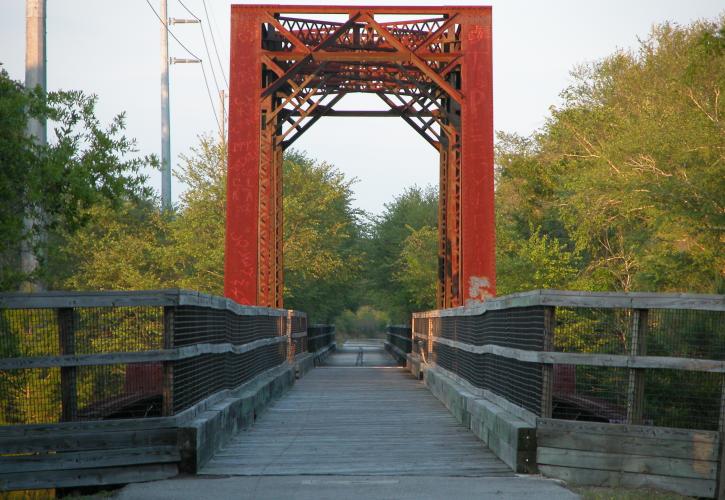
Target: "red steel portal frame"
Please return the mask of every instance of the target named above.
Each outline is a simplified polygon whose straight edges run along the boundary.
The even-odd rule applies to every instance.
[[[492,89],[491,7],[295,6],[265,5],[233,5],[231,16],[231,50],[225,275],[225,295],[243,304],[282,307],[283,288],[282,152],[323,116],[399,116],[439,152],[440,160],[439,238],[437,306],[455,307],[483,300],[495,293],[495,260]],[[347,93],[369,93],[378,96],[386,108],[382,111],[339,111],[333,108]]]

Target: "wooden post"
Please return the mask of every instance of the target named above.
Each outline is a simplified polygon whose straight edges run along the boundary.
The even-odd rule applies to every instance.
[[[174,382],[173,373],[173,361],[163,361],[162,403],[162,416],[170,416],[174,414],[173,401],[173,386]],[[175,307],[171,306],[167,306],[163,308],[163,349],[172,349],[174,346],[174,325]]]
[[[288,340],[288,361],[293,362],[297,353],[295,351],[295,346],[293,336],[293,320],[292,311],[288,309],[286,320],[286,333]]]
[[[553,371],[554,365],[550,364],[542,364],[542,379],[541,418],[551,418],[553,409]],[[554,346],[555,318],[555,307],[546,307],[544,310],[544,334],[543,351],[552,351]]]
[[[74,365],[70,367],[60,367],[60,374],[61,404],[61,421],[63,422],[76,420],[77,414],[77,369]],[[57,318],[59,333],[60,355],[70,355],[75,354],[75,345],[76,315],[73,308],[59,308],[57,311]]]
[[[644,369],[629,369],[629,375],[627,409],[627,424],[641,425],[643,420],[644,398],[644,387],[645,373]],[[633,309],[630,327],[630,356],[646,355],[646,339],[648,320],[648,310],[644,309]]]

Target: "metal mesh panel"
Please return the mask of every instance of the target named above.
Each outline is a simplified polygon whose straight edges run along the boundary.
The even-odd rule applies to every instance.
[[[628,354],[630,342],[632,311],[627,309],[577,308],[557,307],[556,312],[556,323],[554,339],[555,350],[562,352],[601,353],[606,354]]]
[[[174,309],[174,333],[173,346],[182,346],[203,343],[221,343],[230,342],[231,329],[227,323],[227,311],[201,307],[189,306],[181,306]],[[252,334],[256,317],[239,317],[235,325],[248,335]]]
[[[287,355],[287,342],[274,345],[261,347],[245,353],[210,354],[179,361],[173,363],[173,407],[175,412],[187,408],[220,390],[234,388],[247,381],[263,371],[284,362]],[[180,346],[204,343],[231,343],[235,345],[241,345],[258,340],[286,335],[288,321],[292,321],[292,328],[304,325],[296,316],[289,319],[285,316],[252,316],[238,315],[231,311],[192,306],[182,306],[174,309],[174,323],[173,346]],[[304,338],[293,339],[294,349],[304,349]],[[295,344],[294,340],[303,340]]]
[[[442,325],[439,335],[442,337],[474,345],[492,344],[501,346],[531,350],[543,350],[544,307],[525,307],[491,311],[478,315],[444,317],[440,319]]]
[[[63,420],[81,420],[159,416],[163,412],[183,409],[220,390],[236,387],[263,371],[284,362],[287,355],[287,332],[306,332],[306,317],[297,314],[241,315],[229,310],[203,306],[77,306],[72,307],[0,310],[0,358],[12,358],[54,356],[66,354],[91,355],[106,353],[132,353],[201,344],[229,343],[240,346],[256,340],[283,337],[280,342],[241,354],[209,354],[168,363],[173,368],[172,387],[165,391],[164,362],[125,363],[57,368],[11,369],[0,372],[0,424],[31,423],[51,423]],[[295,339],[295,351],[306,351],[306,337]],[[167,406],[162,398],[169,393],[174,396]]]
[[[537,415],[541,414],[542,369],[540,364],[523,362],[489,354],[480,354],[472,353],[451,347],[444,344],[433,343],[432,359],[435,363],[459,376],[478,388],[488,390],[528,410]]]
[[[208,354],[193,358],[179,361],[173,363],[174,379],[173,406],[175,413],[190,407],[209,396],[223,389],[232,389],[248,381],[260,373],[284,362],[287,357],[287,344],[283,342],[275,345],[264,346],[241,354],[228,353],[217,355]]]
[[[298,337],[292,339],[292,346],[293,352],[292,350],[291,356],[296,356],[308,352],[308,341],[307,337]]]
[[[136,352],[159,349],[163,348],[163,307],[115,307],[107,308],[96,307],[75,309],[76,320],[75,337],[75,354],[93,354],[107,352]]]
[[[387,338],[390,343],[405,353],[410,353],[412,350],[412,330],[410,326],[402,325],[389,325]]]
[[[592,421],[616,423],[624,423],[626,419],[627,392],[629,375],[629,370],[621,368],[563,365],[554,365],[553,372],[554,376],[553,389],[553,417],[563,419]]]
[[[82,366],[77,368],[76,390],[78,406],[76,420],[88,420],[118,418],[139,418],[161,415],[163,368],[162,363],[135,363],[98,366]]]
[[[334,325],[310,325],[307,330],[308,334],[307,340],[308,342],[308,348],[309,352],[316,352],[332,343],[334,341],[335,331]]]
[[[644,386],[645,395],[644,404],[644,425],[710,430],[718,430],[722,389],[722,375],[715,373],[694,372],[660,369],[659,370],[646,370]]]
[[[648,310],[648,316],[646,338],[646,351],[648,355],[657,356],[670,356],[702,359],[725,360],[725,312],[675,309]]]
[[[173,408],[175,412],[185,409],[208,396],[222,389],[226,378],[224,356],[222,355],[205,354],[197,357],[173,362],[174,381],[173,386]]]
[[[43,368],[41,369],[30,369],[0,370],[0,425],[50,423],[59,422],[61,413],[60,378],[60,368]]]
[[[0,310],[0,357],[6,358],[15,357],[38,356],[56,355],[60,354],[59,330],[56,311],[52,309],[24,309],[22,310]]]

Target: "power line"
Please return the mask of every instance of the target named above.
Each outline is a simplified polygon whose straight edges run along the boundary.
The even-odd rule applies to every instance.
[[[199,22],[203,41],[208,60],[217,94],[221,91],[214,67],[206,36],[203,27],[203,21],[186,6],[182,0],[177,0],[182,7],[195,19]],[[223,69],[220,62],[220,68],[226,84],[226,78],[224,75]],[[211,29],[208,19],[208,13],[205,6],[205,11],[207,14],[207,23],[211,31]],[[212,37],[212,41],[214,40],[213,33],[209,32]],[[222,111],[224,116],[227,114],[222,109]],[[217,52],[217,59],[219,62],[218,54]],[[203,69],[203,62],[202,67]]]
[[[215,39],[214,34],[214,30],[211,25],[210,18],[209,14],[207,9],[206,0],[202,0],[203,5],[210,33],[212,40],[212,42],[219,66],[227,88],[229,88],[228,80],[225,73],[223,64],[222,64],[221,60]]]
[[[146,2],[156,17],[166,28],[169,35],[191,56],[199,60],[204,82],[214,118],[219,128],[220,126],[213,99],[212,98],[207,75],[204,66],[202,59],[197,56],[182,43],[168,28],[168,23],[164,20],[160,16],[152,5],[149,0],[146,0]],[[197,19],[199,19],[192,13],[182,4],[182,5],[191,15]]]
[[[166,26],[168,34],[190,55],[195,58],[201,60],[198,56],[197,56],[180,41],[173,33],[168,27],[167,21],[163,20],[160,16],[156,10],[152,5],[149,0],[146,0],[146,2],[154,14],[161,23]]]
[[[218,119],[215,106],[212,98],[210,90],[206,73],[203,63],[199,66],[201,66],[203,77],[205,84],[207,92],[214,116],[216,122],[218,127],[222,127]]]
[[[206,53],[209,61],[211,61],[211,57],[208,46],[204,30],[202,25],[200,23],[200,27]],[[213,63],[210,62],[209,64],[216,89],[218,94],[220,90],[215,71],[214,70]]]
[[[196,16],[181,0],[178,0],[179,3],[187,12],[188,13],[197,20],[200,21],[202,20]]]

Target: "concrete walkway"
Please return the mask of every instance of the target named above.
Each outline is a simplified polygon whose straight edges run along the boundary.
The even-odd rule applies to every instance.
[[[387,353],[373,346],[364,346],[367,363],[355,367],[359,346],[346,345],[341,352],[330,357],[330,366],[313,369],[261,416],[250,430],[241,433],[216,454],[198,476],[126,486],[117,496],[124,499],[230,498],[259,499],[285,498],[308,499],[374,498],[387,499],[488,498],[575,499],[576,495],[552,481],[515,475],[467,429],[457,423],[442,404],[420,383],[401,368],[388,366],[368,366],[378,356],[381,365],[391,365]]]

